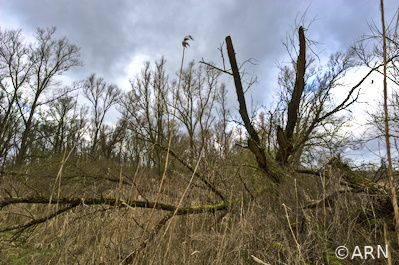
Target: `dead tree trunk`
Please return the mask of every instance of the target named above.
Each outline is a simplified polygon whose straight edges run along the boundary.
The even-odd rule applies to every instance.
[[[299,33],[299,42],[300,48],[297,62],[296,67],[296,79],[294,89],[292,93],[291,99],[288,105],[288,117],[284,135],[281,134],[282,128],[278,129],[277,138],[280,147],[277,154],[276,160],[282,163],[286,163],[288,158],[291,154],[293,150],[292,146],[294,130],[297,122],[298,116],[298,112],[300,104],[301,97],[304,90],[305,84],[304,78],[306,65],[306,57],[305,59],[306,51],[306,44],[303,27],[300,27],[298,31]]]
[[[226,40],[228,55],[230,62],[234,79],[235,86],[239,104],[239,112],[244,123],[244,125],[249,135],[248,143],[248,147],[255,156],[257,160],[259,167],[271,178],[274,183],[279,183],[280,181],[278,177],[274,175],[269,172],[270,171],[268,166],[264,148],[261,147],[260,140],[258,133],[253,126],[249,117],[247,110],[241,79],[235,56],[235,52],[233,46],[232,41],[230,36],[227,36],[225,40]]]

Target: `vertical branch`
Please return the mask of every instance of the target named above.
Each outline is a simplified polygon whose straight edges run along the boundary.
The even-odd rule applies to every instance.
[[[304,90],[305,84],[304,77],[305,73],[306,61],[306,44],[303,27],[301,26],[298,31],[299,35],[299,44],[300,48],[296,66],[297,67],[296,74],[296,79],[295,84],[290,102],[288,104],[288,118],[286,126],[284,136],[281,132],[277,134],[278,138],[277,138],[280,148],[277,155],[276,159],[282,163],[286,163],[288,158],[292,152],[293,148],[291,144],[294,130],[297,122],[298,116],[298,112],[300,104],[301,97]]]
[[[388,120],[387,87],[387,79],[386,72],[387,68],[386,49],[385,21],[384,14],[384,9],[383,0],[381,0],[381,14],[382,22],[383,44],[383,58],[384,62],[383,71],[384,78],[383,82],[384,90],[384,114],[385,134],[386,146],[387,150],[388,168],[388,173],[390,181],[390,188],[392,195],[392,203],[394,210],[396,224],[395,227],[397,234],[399,243],[399,215],[398,204],[395,187],[395,182],[393,174],[391,155],[390,149],[389,126]]]
[[[235,52],[233,46],[232,41],[230,36],[226,36],[226,41],[228,53],[229,58],[233,74],[236,91],[239,103],[239,112],[243,120],[245,127],[249,134],[251,139],[255,141],[256,145],[260,143],[260,140],[258,134],[252,125],[250,119],[248,115],[247,108],[244,95],[241,79],[236,60],[235,56]]]
[[[297,67],[295,86],[293,91],[291,100],[288,105],[288,120],[286,125],[285,134],[288,141],[292,139],[294,129],[297,122],[297,115],[300,103],[301,96],[304,90],[305,84],[304,78],[305,72],[306,62],[305,55],[306,49],[306,45],[303,27],[301,26],[299,29],[299,42],[300,48],[296,67]]]
[[[274,183],[279,183],[280,181],[278,177],[272,174],[269,174],[269,170],[264,149],[260,145],[260,139],[258,134],[251,122],[248,114],[242,84],[240,75],[235,56],[235,52],[233,46],[232,41],[230,36],[227,36],[225,40],[226,40],[227,49],[233,75],[239,104],[239,112],[244,123],[246,129],[249,134],[248,147],[255,156],[257,160],[259,167],[271,178]]]

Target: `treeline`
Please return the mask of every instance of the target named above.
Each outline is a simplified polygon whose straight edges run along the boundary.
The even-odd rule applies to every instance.
[[[141,164],[161,172],[165,154],[161,149],[167,145],[173,112],[178,125],[174,128],[173,149],[188,161],[199,156],[201,152],[224,159],[231,150],[243,151],[233,146],[245,147],[244,134],[232,128],[244,129],[237,116],[231,116],[227,104],[227,87],[219,81],[222,70],[206,62],[198,64],[191,62],[182,70],[181,87],[177,95],[177,80],[169,77],[165,71],[166,60],[162,58],[153,63],[147,62],[139,73],[131,79],[131,88],[127,93],[95,74],[91,74],[84,80],[78,80],[68,87],[59,82],[59,76],[65,74],[69,69],[83,65],[79,55],[79,48],[65,38],[55,39],[55,28],[37,29],[34,43],[26,43],[21,30],[1,30],[0,77],[1,92],[0,133],[0,165],[2,169],[17,167],[70,151],[81,157],[101,158],[126,163]],[[346,90],[347,98],[341,102],[334,102],[332,91],[340,85],[347,72],[357,67],[356,53],[352,49],[345,52],[339,52],[332,54],[328,63],[324,68],[316,68],[315,55],[303,52],[302,87],[298,87],[298,71],[297,58],[292,57],[292,63],[280,66],[279,84],[280,88],[279,97],[274,108],[268,109],[264,108],[250,114],[251,123],[259,132],[260,144],[269,156],[281,161],[289,160],[295,165],[308,164],[319,157],[321,147],[325,148],[330,156],[343,151],[350,139],[340,131],[348,117],[338,113],[355,103],[362,83],[369,74],[378,68],[374,67],[364,78],[360,78],[353,86]],[[103,122],[112,107],[116,108],[121,114],[112,126]],[[278,144],[278,127],[282,128],[290,148]],[[82,106],[78,104],[78,98],[85,98],[88,104]],[[287,47],[296,50],[293,36]]]
[[[37,29],[34,43],[26,44],[21,30],[1,30],[1,77],[0,148],[1,168],[13,168],[63,153],[67,149],[79,156],[108,159],[125,163],[141,164],[159,170],[164,160],[162,148],[167,142],[174,107],[176,111],[176,119],[179,124],[175,128],[173,145],[184,152],[184,156],[188,159],[198,156],[201,150],[221,153],[226,153],[231,145],[231,132],[227,127],[230,118],[226,105],[226,86],[218,81],[220,73],[208,66],[200,65],[190,62],[183,72],[180,93],[176,95],[176,81],[169,78],[165,71],[166,60],[161,58],[152,65],[147,61],[140,73],[131,79],[131,89],[126,93],[116,86],[93,74],[82,80],[74,82],[72,87],[63,86],[57,78],[71,68],[82,65],[79,56],[79,48],[65,38],[59,39],[54,38],[55,28]],[[121,113],[113,126],[103,121],[113,106]],[[78,97],[87,99],[88,104],[83,106],[78,103]],[[173,103],[177,96],[177,106]]]

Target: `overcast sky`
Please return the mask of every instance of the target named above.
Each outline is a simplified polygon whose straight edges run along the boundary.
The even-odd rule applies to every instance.
[[[181,57],[181,42],[185,35],[190,34],[196,39],[190,43],[191,47],[186,52],[186,62],[193,59],[197,62],[203,58],[221,65],[218,48],[227,35],[231,35],[237,56],[237,60],[241,62],[250,58],[256,59],[258,64],[252,67],[248,66],[248,71],[258,76],[259,83],[252,88],[251,95],[258,104],[268,105],[277,86],[277,63],[287,62],[289,58],[282,43],[287,32],[292,30],[296,18],[307,10],[307,19],[317,18],[306,33],[306,37],[320,43],[317,48],[322,58],[336,51],[344,51],[362,35],[370,33],[367,23],[375,21],[377,25],[381,24],[379,5],[380,1],[374,0],[312,0],[268,0],[180,1],[157,0],[153,1],[69,0],[0,0],[0,25],[2,29],[22,29],[27,36],[32,36],[36,27],[57,26],[57,36],[61,37],[65,36],[73,43],[81,47],[81,58],[85,64],[66,73],[69,81],[84,79],[91,73],[95,73],[109,82],[115,83],[125,90],[129,89],[129,80],[140,70],[146,60],[153,61],[165,56],[170,78],[175,78],[174,74],[179,68]],[[391,22],[398,8],[398,1],[384,0],[387,23]],[[233,81],[227,87],[234,93]],[[231,96],[231,105],[236,98]]]

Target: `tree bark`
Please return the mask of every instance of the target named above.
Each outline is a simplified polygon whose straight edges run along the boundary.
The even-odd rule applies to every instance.
[[[255,156],[258,164],[261,169],[271,178],[274,183],[279,183],[280,181],[278,177],[272,174],[269,174],[269,168],[267,164],[267,161],[264,148],[261,147],[260,140],[258,133],[253,126],[249,117],[247,110],[241,79],[235,56],[235,52],[233,46],[232,41],[230,36],[227,36],[225,40],[226,40],[228,55],[230,62],[234,79],[235,86],[239,104],[239,112],[244,123],[244,125],[249,135],[248,143],[248,147]]]
[[[297,122],[297,116],[299,108],[301,97],[304,90],[305,84],[304,78],[306,65],[306,60],[305,56],[306,48],[306,44],[303,27],[300,27],[298,31],[299,33],[299,42],[300,48],[297,63],[297,68],[295,86],[293,91],[291,100],[288,105],[288,118],[285,130],[285,135],[288,141],[292,140],[294,129]]]
[[[287,163],[288,158],[291,154],[294,149],[292,147],[293,135],[295,127],[297,123],[298,116],[298,112],[300,104],[301,97],[304,90],[305,84],[304,78],[306,65],[306,44],[303,27],[300,27],[298,31],[299,35],[299,42],[300,48],[296,68],[297,66],[295,86],[293,90],[291,99],[288,105],[288,118],[284,134],[285,138],[280,135],[278,130],[277,138],[280,148],[276,156],[276,160],[282,163]]]

